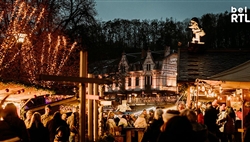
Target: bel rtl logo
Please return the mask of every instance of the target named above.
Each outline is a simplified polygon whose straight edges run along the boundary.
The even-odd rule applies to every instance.
[[[247,11],[247,7],[241,7],[237,8],[232,6],[231,9],[231,14],[232,12],[231,17],[231,22],[234,23],[244,23],[242,22],[250,23],[250,20],[248,18]]]

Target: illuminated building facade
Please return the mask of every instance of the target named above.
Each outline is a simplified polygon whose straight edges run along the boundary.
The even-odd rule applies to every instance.
[[[105,86],[105,93],[106,99],[116,99],[122,97],[121,99],[134,98],[139,97],[137,98],[142,98],[151,96],[155,97],[156,96],[163,96],[172,95],[176,94],[177,90],[177,63],[178,55],[174,50],[170,50],[170,46],[165,48],[167,49],[159,51],[154,51],[148,50],[138,54],[134,53],[127,54],[123,53],[121,58],[116,67],[118,68],[116,75],[118,78],[113,84]]]

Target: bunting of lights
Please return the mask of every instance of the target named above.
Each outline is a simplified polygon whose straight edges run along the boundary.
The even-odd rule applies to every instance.
[[[209,98],[214,98],[220,101],[225,100],[225,101],[240,102],[242,101],[242,89],[235,89],[231,90],[223,89],[221,85],[219,84],[215,86],[213,86],[203,81],[199,81],[199,79],[195,84],[195,86],[191,86],[190,88],[190,92],[191,96],[197,96],[197,95],[201,96],[205,96]]]

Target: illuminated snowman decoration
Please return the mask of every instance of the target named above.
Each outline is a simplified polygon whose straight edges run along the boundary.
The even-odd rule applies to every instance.
[[[189,27],[192,31],[193,35],[191,43],[196,44],[204,44],[204,42],[201,42],[201,37],[205,36],[205,32],[204,31],[201,27],[199,23],[199,22],[198,18],[195,17],[191,19]]]

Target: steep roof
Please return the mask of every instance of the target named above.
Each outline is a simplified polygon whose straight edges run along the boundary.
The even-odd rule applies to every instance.
[[[183,48],[179,50],[178,77],[178,82],[187,81],[196,81],[194,80],[198,78],[201,79],[207,79],[207,78],[220,73],[234,67],[239,65],[249,60],[250,60],[250,50],[244,50],[246,51],[240,50],[207,50],[206,52],[200,53],[189,53],[187,49]]]
[[[92,63],[87,66],[89,67],[88,69],[89,73],[98,74],[114,73],[118,71],[118,66],[121,59],[122,58],[117,58],[118,59],[104,60]],[[143,64],[147,54],[147,51],[143,51],[142,49],[142,52],[122,53],[121,56],[122,57],[122,54],[125,54],[126,56],[127,61],[129,65],[129,71],[133,71],[142,70],[142,64]],[[151,49],[151,55],[153,59],[156,64],[156,69],[161,69],[163,59],[167,57],[164,57],[165,50],[152,51]],[[170,56],[173,51],[167,56]]]

